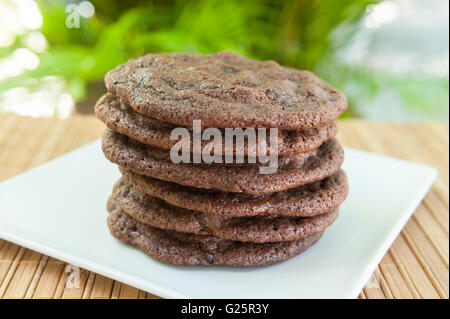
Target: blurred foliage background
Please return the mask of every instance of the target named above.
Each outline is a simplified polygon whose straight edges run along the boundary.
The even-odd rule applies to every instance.
[[[227,0],[181,1],[177,0],[125,1],[0,0],[0,110],[36,116],[68,116],[74,108],[81,112],[91,112],[96,99],[104,92],[103,77],[106,72],[130,58],[152,52],[172,52],[177,51],[205,53],[228,50],[259,59],[271,59],[288,66],[311,70],[345,93],[349,97],[350,107],[345,116],[400,120],[447,119],[449,106],[448,59],[448,14],[442,21],[432,16],[449,4],[446,0],[433,0],[435,9],[426,20],[434,25],[439,21],[438,30],[446,30],[447,34],[428,30],[435,35],[430,38],[427,34],[427,25],[407,25],[416,19],[412,10],[406,18],[401,16],[409,8],[405,1],[337,0]],[[403,30],[408,30],[413,47],[407,43],[398,48],[406,35]],[[386,25],[398,26],[392,35]],[[78,15],[79,25],[75,27],[74,13]],[[437,49],[433,46],[435,42],[440,42]],[[423,31],[422,37],[415,36]]]

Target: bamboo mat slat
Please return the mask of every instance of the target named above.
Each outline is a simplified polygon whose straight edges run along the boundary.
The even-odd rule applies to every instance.
[[[448,123],[425,123],[403,124],[372,122],[365,120],[345,120],[340,122],[339,140],[346,146],[428,164],[437,168],[439,172],[438,178],[425,198],[383,259],[360,295],[360,299],[425,298],[449,298],[449,127]],[[159,297],[94,273],[79,268],[79,282],[70,284],[71,265],[0,239],[0,298],[133,298],[150,299]],[[9,114],[0,114],[0,181],[14,176],[100,137],[104,127],[95,117],[76,115],[64,120],[52,119],[36,119]]]

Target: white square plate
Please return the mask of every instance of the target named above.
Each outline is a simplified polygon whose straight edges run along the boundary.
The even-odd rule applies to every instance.
[[[437,175],[436,170],[432,167],[346,148],[344,168],[349,178],[350,195],[342,206],[339,218],[325,233],[319,242],[302,254],[280,264],[256,268],[241,269],[221,267],[192,267],[167,265],[154,260],[131,246],[123,244],[111,236],[106,225],[107,212],[105,206],[113,185],[120,175],[117,168],[105,159],[100,149],[100,142],[96,141],[81,148],[0,184],[0,237],[23,246],[147,291],[162,297],[170,298],[356,298],[381,259],[427,192]]]

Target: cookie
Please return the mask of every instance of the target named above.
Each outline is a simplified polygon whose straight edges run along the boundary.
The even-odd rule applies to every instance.
[[[141,144],[125,136],[107,129],[102,137],[102,148],[105,155],[110,161],[135,172],[155,178],[188,186],[209,189],[217,189],[222,191],[252,194],[266,194],[282,191],[321,180],[336,173],[339,169],[343,161],[343,150],[339,143],[334,139],[326,141],[316,150],[311,152],[298,154],[286,157],[279,157],[277,171],[272,174],[260,174],[260,165],[247,163],[239,164],[197,164],[183,163],[175,164],[170,159],[168,151]]]
[[[320,181],[276,193],[265,195],[251,195],[239,193],[228,193],[212,190],[189,187],[144,176],[125,169],[120,168],[124,179],[140,192],[159,198],[175,206],[206,213],[220,217],[237,217],[273,214],[284,216],[290,216],[307,217],[328,212],[336,209],[346,198],[348,191],[347,177],[342,169],[335,174]]]
[[[96,116],[111,129],[145,144],[151,145],[160,148],[170,150],[173,145],[177,143],[177,140],[171,140],[170,135],[172,130],[179,126],[140,115],[128,107],[121,104],[118,98],[112,94],[108,93],[98,100],[95,107]],[[320,128],[315,128],[298,131],[278,131],[278,155],[288,155],[307,152],[316,149],[325,141],[334,137],[337,132],[337,126],[335,122]],[[245,144],[243,154],[238,153],[238,155],[247,156],[247,145]],[[202,149],[210,141],[208,140],[202,140]],[[192,126],[190,129],[192,142]],[[225,149],[223,144],[222,150],[224,154]],[[225,135],[222,128],[222,136],[226,136]],[[237,151],[233,148],[235,156]],[[268,140],[267,147],[270,144]]]
[[[193,120],[201,120],[203,127],[240,128],[249,127],[275,127],[281,130],[302,130],[326,126],[335,120],[347,107],[347,100],[343,94],[310,72],[281,66],[273,61],[259,61],[247,58],[231,52],[222,52],[207,55],[179,53],[165,54],[151,54],[131,60],[108,72],[104,79],[108,91],[118,96],[123,103],[143,115],[166,122],[188,127],[192,125]]]
[[[140,223],[123,212],[117,207],[110,207],[110,214],[107,221],[111,234],[121,241],[134,245],[151,257],[168,264],[187,265],[216,266],[245,267],[263,266],[277,263],[288,259],[304,251],[320,239],[322,233],[318,233],[299,240],[271,243],[245,243],[221,239],[208,235],[202,235],[188,234],[162,230]]]
[[[322,232],[334,222],[338,215],[337,210],[317,215],[313,217],[288,217],[273,215],[265,215],[250,217],[243,217],[225,218],[186,209],[172,205],[160,199],[143,194],[136,190],[123,179],[118,181],[114,187],[111,199],[116,204],[128,215],[142,223],[159,229],[203,235],[212,235],[218,238],[244,242],[261,243],[298,240],[318,232]]]

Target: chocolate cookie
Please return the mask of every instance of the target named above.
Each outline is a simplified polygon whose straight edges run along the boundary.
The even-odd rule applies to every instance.
[[[204,127],[276,127],[282,130],[301,130],[326,126],[337,118],[347,107],[347,100],[343,94],[310,72],[284,67],[273,61],[259,61],[241,56],[231,52],[222,52],[208,55],[179,53],[167,54],[151,54],[129,61],[106,74],[105,81],[108,91],[118,96],[124,104],[131,107],[139,113],[155,119],[183,126],[191,126],[194,119],[201,120]]]
[[[273,214],[283,216],[291,216],[306,217],[324,213],[334,210],[345,200],[348,192],[347,178],[344,171],[340,170],[335,174],[320,181],[268,195],[251,195],[239,193],[230,193],[189,187],[144,176],[125,169],[120,168],[124,179],[136,189],[151,196],[159,198],[175,206],[182,207],[186,209],[198,211],[222,217],[237,217]]]
[[[159,229],[204,235],[212,235],[219,238],[237,241],[259,243],[297,240],[319,232],[323,231],[334,222],[338,214],[337,210],[311,217],[282,217],[275,215],[265,215],[250,217],[225,218],[186,209],[171,205],[160,199],[143,194],[136,190],[122,179],[118,181],[114,187],[111,200],[118,205],[128,215],[142,223]]]
[[[170,159],[168,151],[163,150],[141,144],[125,136],[107,129],[102,139],[102,148],[106,157],[112,162],[138,173],[159,179],[189,186],[208,189],[216,189],[228,192],[232,192],[252,194],[266,194],[282,191],[321,180],[336,173],[343,162],[343,149],[336,140],[329,140],[316,150],[308,153],[297,154],[287,157],[279,157],[277,171],[272,174],[260,174],[260,165],[247,163],[241,164],[175,164]]]
[[[95,111],[98,118],[105,123],[107,127],[122,134],[130,137],[142,143],[169,150],[178,141],[170,139],[171,131],[179,126],[143,116],[137,113],[130,108],[123,105],[115,95],[108,93],[99,99],[95,107]],[[337,126],[335,122],[320,128],[315,128],[298,131],[278,131],[278,155],[288,155],[307,152],[316,149],[325,141],[334,137],[337,132]],[[247,149],[247,145],[244,144],[244,154],[237,154],[245,156],[248,154]],[[210,141],[208,140],[202,140],[202,149]],[[192,128],[189,128],[191,133],[191,148],[192,146]],[[225,150],[223,145],[222,149],[224,154]],[[271,143],[267,141],[267,147]],[[224,131],[221,136],[225,136]],[[235,148],[233,153],[236,154]]]
[[[124,213],[117,207],[111,207],[110,214],[108,218],[108,225],[112,235],[120,240],[136,246],[150,256],[165,263],[181,265],[221,266],[242,267],[250,267],[267,265],[277,263],[290,258],[302,252],[319,240],[322,234],[321,232],[299,240],[273,243],[245,243],[221,239],[208,235],[195,235],[161,230],[138,222]]]

